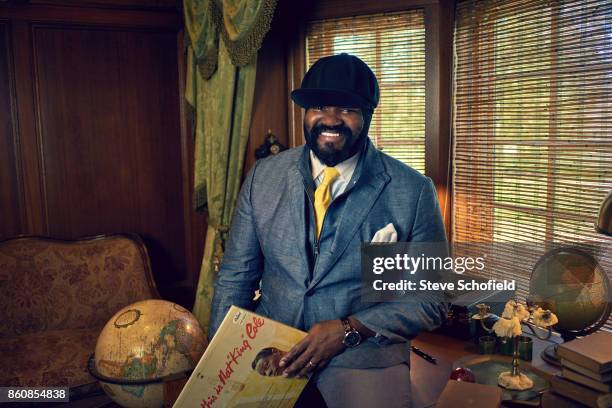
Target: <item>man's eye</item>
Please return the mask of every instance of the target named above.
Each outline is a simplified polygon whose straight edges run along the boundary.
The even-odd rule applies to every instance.
[[[344,114],[354,113],[358,112],[358,109],[356,108],[342,108],[341,111]]]
[[[313,110],[318,111],[322,111],[323,109],[323,107],[321,106],[314,106],[310,108]]]

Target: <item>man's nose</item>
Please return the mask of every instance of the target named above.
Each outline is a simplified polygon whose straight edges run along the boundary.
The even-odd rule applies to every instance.
[[[321,119],[321,124],[331,127],[337,126],[343,124],[343,120],[340,116],[340,110],[336,108],[332,107],[327,107],[322,110],[323,117]]]

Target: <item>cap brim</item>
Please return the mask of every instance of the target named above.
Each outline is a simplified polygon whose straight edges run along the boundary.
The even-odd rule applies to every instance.
[[[333,89],[304,89],[300,88],[291,92],[291,98],[295,103],[304,108],[318,106],[357,107],[367,109],[373,109],[372,104],[358,94],[348,91]]]

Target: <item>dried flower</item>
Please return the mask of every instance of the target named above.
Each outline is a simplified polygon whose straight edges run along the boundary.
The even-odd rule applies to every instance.
[[[529,319],[530,315],[530,313],[528,309],[522,304],[518,304],[516,310],[516,314],[519,319],[519,320],[524,321]]]
[[[506,304],[503,311],[502,316],[503,318],[510,319],[516,317],[521,321],[527,320],[530,316],[530,314],[526,307],[522,304],[514,300],[509,300]]]
[[[532,318],[533,316],[533,322],[536,326],[543,327],[548,327],[558,323],[558,319],[556,315],[549,310],[545,310],[539,307],[533,312]]]
[[[521,324],[518,317],[507,318],[503,317],[498,319],[493,326],[493,329],[496,335],[500,337],[512,337],[521,335],[522,331]]]

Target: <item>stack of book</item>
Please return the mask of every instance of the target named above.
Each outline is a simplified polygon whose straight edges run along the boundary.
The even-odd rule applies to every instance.
[[[557,354],[560,358],[562,369],[561,375],[554,376],[551,380],[551,389],[554,394],[543,397],[542,406],[546,407],[545,403],[549,400],[556,407],[586,406],[596,408],[607,408],[612,407],[612,332],[598,332],[588,336],[565,343],[558,347]]]

